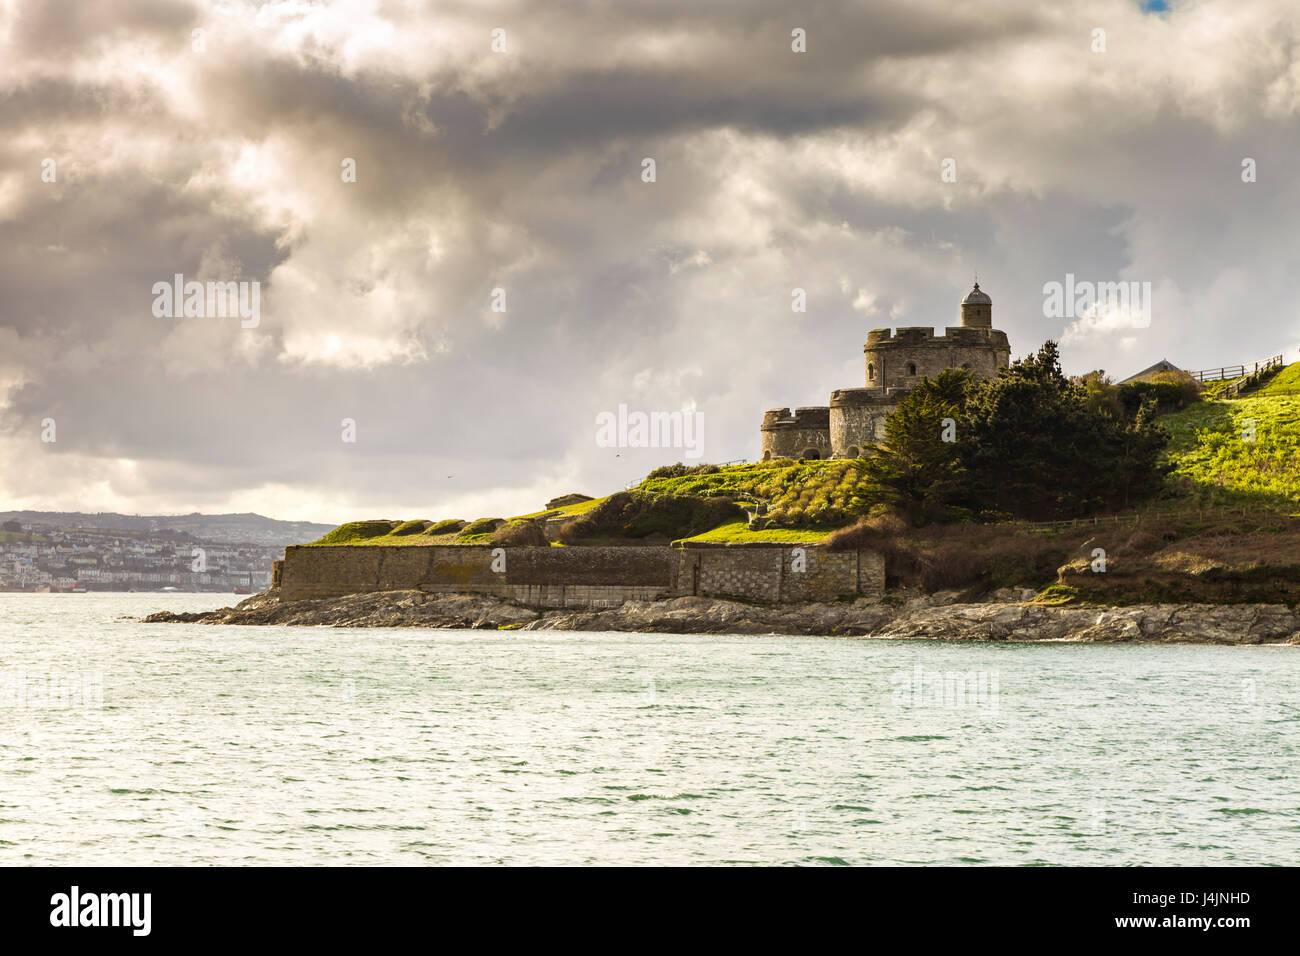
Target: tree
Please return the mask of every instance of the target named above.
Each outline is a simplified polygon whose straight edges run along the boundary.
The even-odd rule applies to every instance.
[[[22,532],[22,525],[17,520],[8,520],[4,522],[2,527],[5,532]]]
[[[1146,401],[1131,418],[1115,400],[1114,386],[1099,372],[1071,381],[1061,370],[1057,345],[1049,340],[1035,355],[1017,361],[990,380],[973,383],[965,373],[949,370],[909,391],[885,425],[885,442],[868,450],[873,454],[856,466],[862,476],[859,497],[893,505],[917,525],[981,512],[1044,520],[1085,515],[1104,508],[1127,506],[1158,491],[1166,471],[1157,462],[1169,436],[1155,421],[1156,403]]]
[[[1107,414],[1112,418],[1119,419],[1125,417],[1125,408],[1120,396],[1120,389],[1103,370],[1095,370],[1080,376],[1077,380],[1084,390],[1086,403],[1089,409],[1095,412]]]
[[[1130,421],[1114,416],[1110,403],[1097,403],[1084,384],[1067,378],[1060,368],[1058,345],[1050,340],[1033,356],[1015,362],[995,378],[981,383],[968,395],[963,422],[962,456],[971,476],[970,489],[975,503],[987,509],[1030,518],[1055,518],[1087,514],[1108,506],[1122,506],[1158,488],[1163,477],[1156,461],[1169,436],[1154,422],[1154,409],[1148,409]]]
[[[870,456],[855,463],[865,486],[859,493],[861,497],[885,502],[903,511],[915,525],[954,517],[954,503],[967,495],[967,477],[960,451],[957,432],[970,382],[968,373],[948,368],[933,381],[927,378],[901,398],[895,413],[886,420],[884,442],[868,449]]]

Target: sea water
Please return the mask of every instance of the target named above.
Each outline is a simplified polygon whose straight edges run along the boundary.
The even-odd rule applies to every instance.
[[[1295,864],[1300,833],[1300,648],[1013,643],[969,644],[851,638],[141,624],[137,618],[157,609],[202,610],[235,602],[225,594],[0,594],[0,864],[556,864]]]

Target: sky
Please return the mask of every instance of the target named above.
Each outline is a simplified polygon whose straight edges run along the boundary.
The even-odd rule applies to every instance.
[[[832,389],[864,385],[862,346],[870,328],[957,325],[959,301],[977,274],[1016,357],[1057,339],[1068,373],[1100,368],[1120,379],[1163,358],[1190,370],[1300,354],[1300,6],[1288,0],[1022,2],[1018,0],[872,0],[866,3],[677,0],[269,3],[162,0],[0,0],[0,508],[141,513],[241,512],[312,521],[506,516],[539,510],[554,495],[619,491],[661,463],[755,460],[764,409],[826,404]],[[677,448],[604,447],[596,422],[619,409],[689,413],[702,424],[698,459]],[[1044,286],[1068,277],[1151,289],[1146,322],[1116,313],[1049,315]],[[170,314],[155,289],[179,274],[187,281],[256,283],[257,323],[235,316]]]

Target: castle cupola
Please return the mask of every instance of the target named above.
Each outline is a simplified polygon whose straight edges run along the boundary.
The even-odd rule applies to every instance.
[[[971,328],[992,328],[991,311],[992,303],[989,295],[981,290],[977,281],[973,287],[962,300],[960,306],[961,326]]]

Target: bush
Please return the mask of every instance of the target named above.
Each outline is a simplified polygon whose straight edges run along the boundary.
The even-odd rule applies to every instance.
[[[1082,387],[1085,397],[1085,403],[1092,412],[1104,414],[1116,419],[1124,418],[1127,413],[1121,394],[1121,386],[1115,384],[1103,370],[1095,370],[1076,378],[1077,383]],[[1134,412],[1141,405],[1139,400],[1133,407]]]
[[[459,534],[460,537],[493,532],[502,525],[505,524],[505,519],[499,518],[482,518],[474,521],[463,527]]]
[[[721,496],[705,498],[660,494],[638,490],[615,494],[590,511],[563,525],[559,535],[561,541],[571,543],[590,538],[642,538],[652,535],[680,538],[702,533],[728,521],[746,518],[745,512],[729,497]]]
[[[430,536],[443,535],[458,532],[467,526],[468,522],[462,519],[445,519],[432,524],[423,533]]]
[[[1173,411],[1181,409],[1194,402],[1200,401],[1204,387],[1185,371],[1159,373],[1149,381],[1134,382],[1119,386],[1119,396],[1126,413],[1131,417],[1136,414],[1143,402],[1149,399],[1155,402],[1159,411]]]
[[[826,543],[831,550],[873,550],[884,556],[887,579],[891,586],[903,584],[931,591],[943,589],[1022,587],[1040,588],[1056,579],[1057,569],[1069,559],[1073,543],[1064,538],[1036,534],[1014,527],[990,527],[966,523],[929,526],[921,532],[913,529],[902,517],[892,514],[864,520],[829,537]]]
[[[423,533],[432,523],[430,521],[424,520],[411,520],[402,523],[392,530],[391,536],[404,536]]]
[[[366,520],[346,523],[328,533],[315,543],[320,544],[340,544],[367,539],[389,534],[399,523],[391,520]]]
[[[507,522],[494,531],[490,540],[495,545],[518,547],[542,547],[549,546],[549,542],[539,522],[529,519],[516,519]]]
[[[878,549],[906,534],[909,528],[908,523],[896,514],[886,514],[873,518],[863,519],[851,526],[835,532],[826,539],[826,546],[832,550],[849,550]]]
[[[645,480],[663,478],[676,478],[699,474],[716,474],[721,470],[718,465],[705,464],[693,466],[688,466],[680,462],[672,465],[662,466],[651,471]]]

